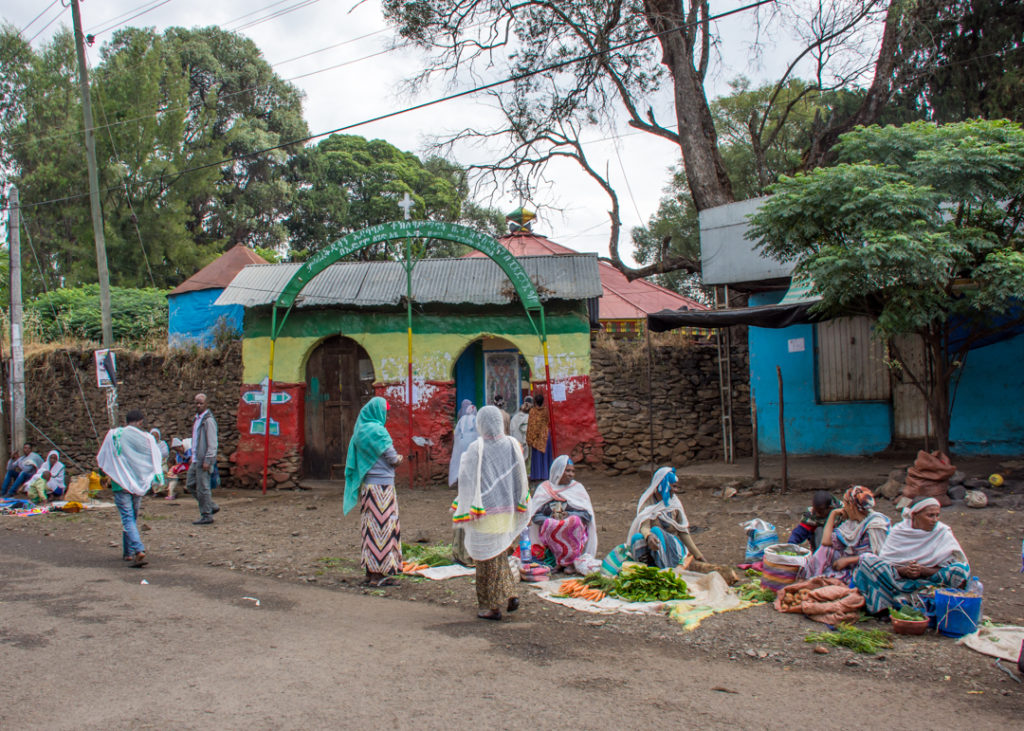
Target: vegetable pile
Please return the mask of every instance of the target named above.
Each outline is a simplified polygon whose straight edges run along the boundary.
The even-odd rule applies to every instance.
[[[905,605],[898,609],[896,608],[890,608],[889,613],[891,618],[906,621],[922,621],[928,618],[921,612],[909,606]]]
[[[623,564],[619,574],[614,580],[612,594],[624,600],[634,602],[646,602],[693,599],[684,580],[670,569],[661,570],[655,567],[628,563]]]
[[[578,579],[570,579],[562,582],[559,589],[559,596],[583,598],[593,601],[599,601],[605,597],[606,593],[596,588],[591,588]]]
[[[780,600],[780,604],[783,611],[791,610],[795,610],[799,608],[810,593],[811,589],[806,587],[793,591],[785,591]]]
[[[759,581],[754,580],[735,588],[741,600],[759,603],[769,603],[775,600],[775,593],[768,589],[762,587]]]
[[[877,629],[865,630],[844,624],[839,626],[835,632],[815,632],[808,634],[805,638],[805,642],[812,643],[823,643],[838,647],[846,647],[859,653],[875,655],[879,649],[893,648],[892,635],[888,632]]]
[[[448,544],[427,545],[402,543],[402,555],[406,563],[421,568],[449,565],[453,563],[452,554],[452,546]],[[403,572],[406,570],[403,564]]]

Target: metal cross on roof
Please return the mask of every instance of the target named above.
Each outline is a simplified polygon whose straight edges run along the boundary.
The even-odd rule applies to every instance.
[[[410,220],[411,216],[411,209],[415,206],[415,201],[410,196],[408,192],[405,192],[403,199],[398,203],[399,207],[403,209],[404,213],[404,220]]]

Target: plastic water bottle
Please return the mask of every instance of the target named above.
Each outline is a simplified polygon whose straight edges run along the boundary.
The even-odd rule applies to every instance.
[[[531,562],[531,543],[528,525],[521,533],[519,543],[521,565],[525,566]]]
[[[979,596],[983,596],[983,585],[980,579],[975,576],[971,576],[966,587],[968,591]]]

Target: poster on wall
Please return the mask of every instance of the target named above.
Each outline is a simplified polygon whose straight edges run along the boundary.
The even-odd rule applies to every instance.
[[[98,388],[114,388],[116,385],[116,353],[109,349],[94,350],[94,355],[96,368],[97,384]]]
[[[516,411],[520,403],[520,371],[518,354],[514,352],[484,352],[485,399],[488,404],[493,403],[494,395],[502,395],[507,411]]]

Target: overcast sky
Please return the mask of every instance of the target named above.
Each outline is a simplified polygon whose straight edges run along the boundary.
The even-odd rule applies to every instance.
[[[81,6],[85,32],[98,34],[98,43],[89,51],[91,66],[99,61],[99,46],[113,34],[105,28],[122,23],[134,12],[145,12],[127,24],[153,27],[218,25],[250,37],[282,78],[289,79],[305,93],[304,114],[312,134],[322,132],[446,94],[439,85],[411,97],[401,92],[401,81],[421,69],[421,57],[415,49],[401,49],[366,58],[389,47],[394,37],[384,23],[377,0],[285,0],[276,3],[272,0],[84,0]],[[671,167],[679,158],[678,148],[666,141],[633,131],[623,124],[609,134],[596,129],[585,134],[586,152],[594,168],[607,171],[618,192],[623,223],[621,251],[630,251],[629,231],[649,218],[656,210]],[[567,160],[549,169],[550,185],[537,191],[527,206],[541,211],[535,230],[577,250],[608,254],[608,199],[601,189]],[[741,74],[759,82],[778,77],[795,45],[784,37],[776,38],[766,52],[756,58],[748,50],[754,36],[753,16],[748,13],[718,22],[717,29],[723,40],[709,76],[709,97],[728,92],[728,81]],[[483,126],[493,115],[482,97],[461,99],[356,128],[349,132],[369,138],[382,138],[400,148],[421,154],[427,140],[470,123]],[[40,33],[32,43],[37,47],[62,25],[71,26],[71,13],[58,1],[24,31],[27,38]],[[51,0],[0,0],[0,16],[22,30]],[[649,101],[664,124],[674,120],[670,96],[666,93]],[[462,164],[488,160],[494,150],[461,149],[455,157]],[[522,202],[506,194],[481,201],[508,212]],[[741,0],[712,0],[713,14],[746,4]],[[289,60],[319,49],[327,49],[296,60]],[[460,81],[456,89],[472,86]]]

